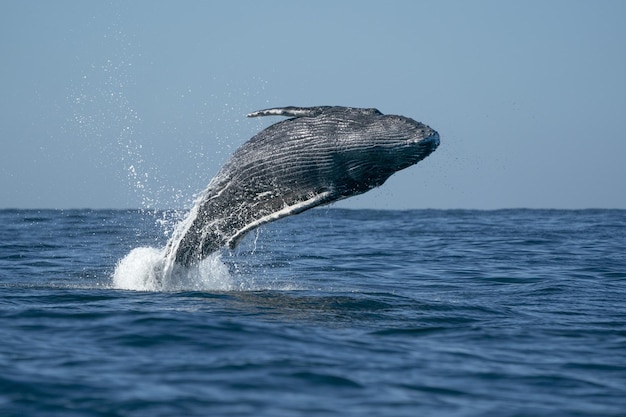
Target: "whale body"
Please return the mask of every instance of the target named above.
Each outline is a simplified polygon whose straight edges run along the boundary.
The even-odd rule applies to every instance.
[[[396,115],[385,115],[376,109],[333,106],[289,107],[267,109],[249,113],[248,117],[271,116],[289,117],[264,129],[239,148],[219,171],[200,195],[188,216],[176,229],[166,247],[166,256],[178,265],[191,266],[223,247],[234,248],[248,232],[263,224],[319,206],[363,193],[382,184],[394,173],[415,164],[433,152],[440,143],[439,134],[428,126],[409,118]]]

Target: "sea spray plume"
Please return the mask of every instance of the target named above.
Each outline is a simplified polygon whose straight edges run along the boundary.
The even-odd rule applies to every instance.
[[[319,206],[363,193],[382,184],[394,173],[415,164],[433,152],[439,144],[439,135],[435,130],[410,118],[394,115],[384,115],[376,109],[329,106],[314,107],[290,107],[266,109],[250,113],[247,117],[270,116],[285,116],[289,118],[268,127],[256,135],[238,149],[199,196],[187,217],[178,225],[166,247],[166,265],[164,273],[168,275],[179,266],[186,267],[192,266],[222,247],[234,248],[248,232],[263,224]]]

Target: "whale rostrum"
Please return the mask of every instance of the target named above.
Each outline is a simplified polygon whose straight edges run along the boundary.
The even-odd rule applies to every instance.
[[[241,146],[224,165],[199,196],[186,219],[179,224],[166,247],[166,256],[173,258],[175,264],[190,266],[223,247],[234,248],[248,232],[263,224],[319,206],[363,193],[382,184],[394,173],[415,164],[433,152],[439,144],[439,134],[431,128],[410,118],[396,115],[385,115],[376,109],[333,106],[303,107],[291,106],[261,110],[250,113],[248,117],[281,116],[289,117],[264,129]]]

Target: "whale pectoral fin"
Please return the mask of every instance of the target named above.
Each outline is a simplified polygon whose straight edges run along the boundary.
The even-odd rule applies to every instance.
[[[300,213],[311,208],[326,204],[336,200],[331,191],[326,191],[315,195],[307,200],[298,202],[290,205],[285,206],[279,210],[258,219],[249,223],[235,233],[225,244],[231,249],[234,249],[248,232],[264,224],[277,220],[281,218]]]
[[[251,113],[247,114],[247,117],[273,116],[298,117],[313,117],[317,116],[332,106],[303,107],[289,106],[287,107],[273,108],[256,111]]]
[[[282,116],[295,118],[302,117],[316,117],[326,112],[338,112],[344,115],[363,116],[383,115],[378,109],[372,108],[357,108],[333,106],[301,107],[289,106],[288,107],[272,108],[257,111],[247,114],[247,117],[274,116]]]

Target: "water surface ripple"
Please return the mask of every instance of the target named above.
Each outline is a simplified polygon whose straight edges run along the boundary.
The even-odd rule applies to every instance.
[[[154,215],[135,211],[51,211],[1,210],[0,222],[0,416],[382,416],[623,416],[626,409],[626,210],[513,210],[491,211],[451,210],[384,211],[320,209],[271,224],[248,236],[238,250],[220,254],[233,282],[230,291],[190,288],[173,291],[136,291],[115,289],[112,278],[117,262],[137,246],[163,247],[167,237]]]

